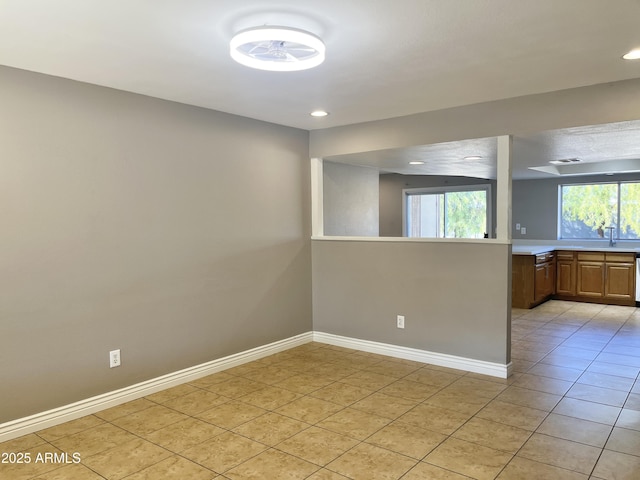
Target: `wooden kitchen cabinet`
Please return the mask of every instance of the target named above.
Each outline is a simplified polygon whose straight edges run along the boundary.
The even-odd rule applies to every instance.
[[[536,302],[540,302],[544,300],[555,293],[555,274],[556,270],[555,265],[552,260],[546,260],[543,264],[536,264],[534,296]]]
[[[514,255],[512,258],[512,306],[516,308],[530,308],[543,302],[552,296],[555,292],[555,275],[556,269],[554,252],[548,252],[538,255]]]
[[[537,303],[541,302],[545,298],[547,294],[547,290],[546,286],[547,282],[548,270],[544,264],[535,266],[534,283],[534,302]]]
[[[577,288],[576,295],[596,299],[604,298],[605,264],[605,254],[602,252],[577,252]]]
[[[619,253],[612,254],[606,253],[604,295],[606,299],[623,301],[624,302],[629,302],[629,305],[635,305],[635,254]]]
[[[603,298],[604,294],[605,266],[604,262],[586,261],[578,261],[577,266],[577,290],[576,295],[586,297]]]
[[[557,271],[557,285],[556,298],[567,300],[635,306],[635,254],[631,253],[574,251],[575,259],[571,262],[568,252],[562,256],[558,252]],[[572,270],[575,266],[575,290],[572,289]]]
[[[565,300],[631,306],[635,306],[636,272],[634,252],[566,250],[535,255],[512,255],[512,306],[516,308],[531,308],[551,298]]]
[[[574,251],[556,251],[556,261],[557,265],[556,272],[556,294],[559,295],[575,296],[577,283],[576,276],[576,255]]]

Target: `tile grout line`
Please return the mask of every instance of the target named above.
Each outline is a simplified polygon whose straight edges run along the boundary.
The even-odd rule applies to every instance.
[[[376,356],[365,354],[357,351],[350,350],[342,356],[340,356],[339,361],[333,362],[330,360],[318,358],[313,360],[317,365],[323,365],[332,364],[337,366],[344,363],[347,359],[360,360],[357,357],[377,359],[374,363],[370,364],[366,362],[360,364],[356,367],[349,367],[345,366],[345,368],[353,368],[356,372],[346,376],[333,380],[328,384],[303,393],[277,384],[290,378],[303,374],[305,371],[300,371],[292,370],[286,367],[277,367],[283,362],[295,360],[295,355],[288,359],[285,358],[278,362],[270,363],[260,363],[260,360],[255,361],[256,368],[253,371],[273,366],[288,371],[291,375],[274,383],[265,383],[243,376],[249,375],[252,370],[244,373],[229,373],[235,378],[241,378],[245,380],[260,383],[264,385],[263,389],[270,388],[277,388],[291,392],[299,396],[283,404],[267,408],[258,406],[265,411],[256,417],[245,421],[233,428],[249,423],[259,418],[271,413],[293,419],[299,422],[306,424],[305,428],[271,445],[262,442],[236,432],[229,428],[219,426],[215,424],[196,417],[199,413],[189,414],[155,400],[151,400],[146,397],[142,397],[155,405],[153,405],[140,410],[141,412],[154,406],[161,406],[185,416],[185,419],[177,420],[156,430],[157,431],[183,421],[188,418],[210,424],[220,428],[223,432],[206,439],[195,445],[200,445],[219,435],[226,433],[230,433],[245,438],[263,445],[265,449],[259,453],[243,460],[239,465],[249,461],[259,455],[270,450],[275,450],[292,456],[303,461],[308,462],[319,468],[315,472],[325,469],[332,471],[325,466],[316,464],[297,455],[290,454],[276,448],[281,444],[290,438],[308,430],[313,427],[323,429],[341,435],[345,434],[333,431],[318,426],[324,419],[316,421],[312,424],[276,411],[281,408],[303,398],[310,398],[322,400],[336,405],[340,407],[338,411],[329,415],[325,419],[330,417],[349,408],[371,415],[383,418],[388,421],[385,425],[380,427],[362,439],[351,437],[357,444],[339,454],[336,458],[327,463],[327,465],[341,457],[364,443],[371,445],[368,441],[370,438],[393,423],[398,422],[401,417],[421,405],[434,405],[428,403],[429,400],[446,389],[465,379],[484,381],[484,379],[474,377],[468,372],[457,375],[451,382],[441,385],[435,385],[419,382],[415,382],[421,384],[436,388],[427,397],[420,400],[408,410],[398,416],[388,417],[384,416],[354,407],[354,405],[377,394],[381,394],[388,395],[395,398],[406,398],[399,395],[390,395],[381,391],[399,381],[407,379],[411,375],[420,371],[428,371],[432,372],[445,371],[430,365],[424,364],[420,367],[399,377],[392,376],[393,380],[389,383],[369,391],[366,396],[347,404],[339,404],[329,400],[320,399],[312,396],[313,393],[327,387],[338,383],[355,387],[356,386],[343,381],[344,379],[362,372],[380,375],[386,374],[373,371],[374,367],[388,361],[384,356]],[[531,438],[535,434],[548,436],[542,433],[537,433],[540,427],[553,412],[560,402],[566,398],[574,398],[566,396],[575,385],[577,385],[580,379],[597,360],[607,347],[611,345],[615,340],[623,329],[629,324],[631,314],[617,329],[609,338],[607,342],[597,351],[597,355],[586,366],[581,369],[581,373],[576,380],[569,382],[572,385],[561,395],[556,395],[561,397],[549,411],[544,410],[546,414],[543,419],[538,425],[529,435],[520,448],[514,453],[508,452],[498,449],[496,450],[511,454],[511,458],[501,469],[497,475],[499,476],[508,466]],[[403,453],[394,451],[383,446],[377,447],[402,456],[414,462],[414,466],[400,476],[400,478],[405,476],[414,468],[422,462],[429,463],[424,460],[428,455],[449,439],[454,438],[453,435],[475,418],[480,418],[476,416],[492,402],[497,400],[500,395],[508,388],[516,385],[507,381],[504,388],[497,394],[488,399],[488,402],[466,420],[449,434],[443,434],[444,439],[423,456],[419,459],[407,455]],[[542,363],[545,358],[576,336],[581,330],[586,329],[592,321],[597,328],[597,321],[595,319],[603,310],[593,315],[568,337],[558,337],[563,339],[561,343],[555,346],[552,350],[548,352],[539,360],[533,363],[523,374],[528,372],[538,365],[546,365],[550,367],[567,368],[560,365],[546,364]],[[103,422],[116,428],[121,429],[143,441],[147,442],[161,448],[166,451],[172,456],[174,455],[201,466],[207,470],[218,474],[218,472],[210,469],[194,460],[183,455],[115,424],[112,422],[120,418],[108,420],[95,416]],[[632,391],[640,376],[640,371],[636,375],[635,380],[631,379],[632,383],[631,387],[626,393],[625,401],[623,402],[609,433],[591,471],[592,476],[605,449],[607,443],[611,437],[616,424],[621,415],[625,405],[629,399]],[[545,322],[534,322],[539,325],[522,337],[523,340],[530,336],[537,335],[554,336],[547,334],[540,333],[541,329],[546,328],[554,324],[559,325],[556,320],[571,309],[568,309],[563,312],[558,312],[551,318]],[[224,402],[211,408],[212,409],[228,403],[235,401],[249,405],[254,405],[242,400],[242,397],[252,394],[248,392],[236,397],[228,397],[217,393],[209,388],[214,388],[216,384],[206,386],[194,385],[188,384],[200,391],[210,392],[225,398]],[[307,351],[301,351],[299,357],[303,359],[305,353],[317,352],[322,349],[333,350],[323,346]],[[46,444],[58,449],[52,442],[57,440],[49,441],[39,435],[35,432],[36,436]],[[92,429],[97,427],[94,426],[59,438],[69,437]],[[196,392],[188,392],[166,400],[166,403],[178,398],[183,397]],[[548,377],[543,374],[532,373],[529,375],[534,375],[553,380],[561,380],[554,377]],[[151,465],[145,465],[140,471],[147,469],[165,460],[165,458]],[[433,406],[458,413],[465,414],[457,410],[449,410],[448,408],[435,405]],[[576,471],[550,464],[547,464],[553,467],[569,471]],[[545,392],[527,387],[517,387],[526,390]],[[588,445],[583,443],[571,440],[566,441],[583,445]],[[123,417],[134,414],[139,412],[131,412]],[[134,475],[139,472],[131,472],[128,476]],[[335,350],[343,354],[346,350]],[[481,446],[481,443],[470,441]],[[548,435],[553,438],[559,438],[552,435]],[[324,357],[332,358],[329,354]],[[407,399],[413,402],[416,399]],[[539,410],[536,407],[527,407]],[[580,417],[569,417],[578,419]],[[598,401],[593,403],[601,404]],[[501,381],[496,383],[503,384]],[[314,472],[308,476],[314,475]],[[365,389],[369,390],[370,386]],[[510,401],[505,402],[512,404]],[[403,363],[398,362],[399,365]],[[230,468],[236,468],[236,466]]]
[[[550,416],[553,411],[566,395],[566,393],[573,387],[569,387],[567,390],[556,403],[546,414],[544,418],[535,429],[531,433],[528,437],[517,450],[509,461],[502,468],[494,478],[499,477],[512,461],[516,458],[518,454],[524,447],[538,430],[540,427],[546,420]],[[577,332],[575,332],[568,337],[559,345],[555,347],[549,352],[540,360],[534,363],[525,373],[529,371],[534,367],[540,363],[544,358],[554,351],[567,340],[573,336]],[[536,328],[533,333],[553,322],[559,315],[556,315],[542,326]],[[572,382],[572,386],[575,385],[575,381]],[[573,470],[565,469],[565,470],[573,472]],[[523,338],[525,338],[532,333],[530,333]],[[550,466],[556,467],[554,464]],[[561,466],[556,468],[562,468]]]
[[[623,327],[628,323],[629,319],[632,315],[631,313],[624,322],[620,325],[616,331],[605,344],[598,352],[598,354],[594,359],[590,361],[589,365],[583,369],[582,373],[576,380],[572,382],[572,387],[569,388],[558,402],[555,407],[565,398],[573,398],[566,396],[569,391],[578,383],[578,381],[591,365],[596,361],[598,357],[604,350],[613,340],[618,334]],[[616,417],[616,419],[611,427],[611,429],[603,445],[600,449],[600,451],[589,474],[586,474],[590,477],[592,476],[602,455],[604,452],[607,443],[612,434],[618,419],[621,414],[625,404],[626,400],[624,401],[622,408],[621,406],[620,411]],[[594,320],[595,317],[605,309],[603,308],[586,322],[577,330],[571,335],[564,340],[561,344],[557,346],[550,352],[528,369],[527,368],[527,372],[529,371],[541,362],[545,358],[554,351],[561,346],[567,341],[571,339],[575,335],[583,328]],[[536,429],[529,438],[535,434],[544,421],[553,413],[553,408],[544,419]],[[554,319],[559,318],[557,317],[563,314],[559,314],[545,323],[545,326],[553,322]],[[526,443],[524,443],[513,458],[516,456],[519,451],[523,448]],[[640,377],[640,373],[636,375],[636,381]],[[630,392],[629,390],[626,399],[629,399]],[[534,332],[540,329],[545,327],[538,327]],[[534,333],[530,333],[526,335],[528,336]],[[573,470],[565,469],[569,471],[575,471]],[[583,444],[580,442],[574,442],[577,443]],[[507,467],[508,463],[503,469]],[[577,418],[576,416],[571,418]],[[553,377],[547,377],[550,378],[555,378]],[[598,403],[597,401],[593,403]],[[561,466],[557,468],[562,468]],[[580,471],[576,473],[581,473]],[[551,465],[555,467],[557,466]]]

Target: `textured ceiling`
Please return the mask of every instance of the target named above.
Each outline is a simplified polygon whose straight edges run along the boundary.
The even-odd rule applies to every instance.
[[[514,137],[512,174],[514,179],[528,179],[568,175],[583,175],[609,173],[640,172],[640,120],[608,124],[546,131],[530,135]],[[387,173],[464,176],[496,179],[496,138],[484,138],[437,144],[326,157],[328,161],[371,167]],[[568,165],[554,166],[548,162],[576,157],[581,161]],[[481,160],[468,160],[463,157],[473,155],[483,156]],[[409,165],[409,161],[423,161],[425,165]]]
[[[640,77],[640,62],[622,62],[620,56],[639,44],[640,1],[634,0],[167,0],[1,0],[0,5],[0,64],[35,71],[306,129],[325,128],[505,98]],[[228,42],[234,32],[262,23],[306,28],[325,39],[328,59],[318,68],[305,72],[281,73],[255,71],[234,63],[228,55]],[[332,113],[325,119],[310,118],[308,112],[321,107]]]

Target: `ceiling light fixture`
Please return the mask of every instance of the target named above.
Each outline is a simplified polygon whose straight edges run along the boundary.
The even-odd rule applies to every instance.
[[[468,156],[464,157],[464,160],[472,161],[475,160],[481,160],[483,157],[479,155],[470,155],[472,156]]]
[[[623,59],[628,60],[635,60],[640,59],[640,48],[637,48],[630,51],[626,54],[622,56]]]
[[[317,111],[313,111],[309,114],[313,117],[325,117],[329,115],[329,113],[323,110],[315,110]]]
[[[321,64],[325,58],[325,46],[321,39],[311,33],[297,29],[285,27],[269,27],[265,26],[242,31],[234,36],[230,43],[230,55],[234,60],[243,65],[256,69],[272,71],[297,71],[312,68]]]
[[[423,161],[410,161],[409,164],[412,165],[423,165],[426,163]]]
[[[581,160],[577,158],[565,158],[567,159],[563,159],[551,160],[549,162],[550,164],[559,165],[575,163],[577,163],[581,162]]]

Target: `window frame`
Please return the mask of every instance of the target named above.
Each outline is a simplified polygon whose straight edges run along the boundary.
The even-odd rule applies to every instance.
[[[491,231],[493,206],[492,203],[491,183],[480,183],[477,184],[431,187],[408,188],[402,190],[402,236],[408,238],[422,238],[450,240],[460,240],[460,239],[448,237],[409,237],[408,232],[407,204],[409,196],[425,194],[442,194],[473,191],[484,191],[486,195],[486,233],[491,237],[493,236]]]
[[[640,184],[640,180],[613,180],[609,181],[589,182],[563,183],[558,184],[558,198],[557,221],[557,240],[599,241],[603,238],[588,238],[566,237],[562,237],[563,207],[563,187],[598,185],[615,185],[617,189],[617,196],[616,219],[614,241],[636,241],[640,240],[640,232],[637,238],[630,238],[620,239],[620,227],[622,203],[621,192],[621,186],[624,184]],[[609,238],[605,235],[605,239]]]

